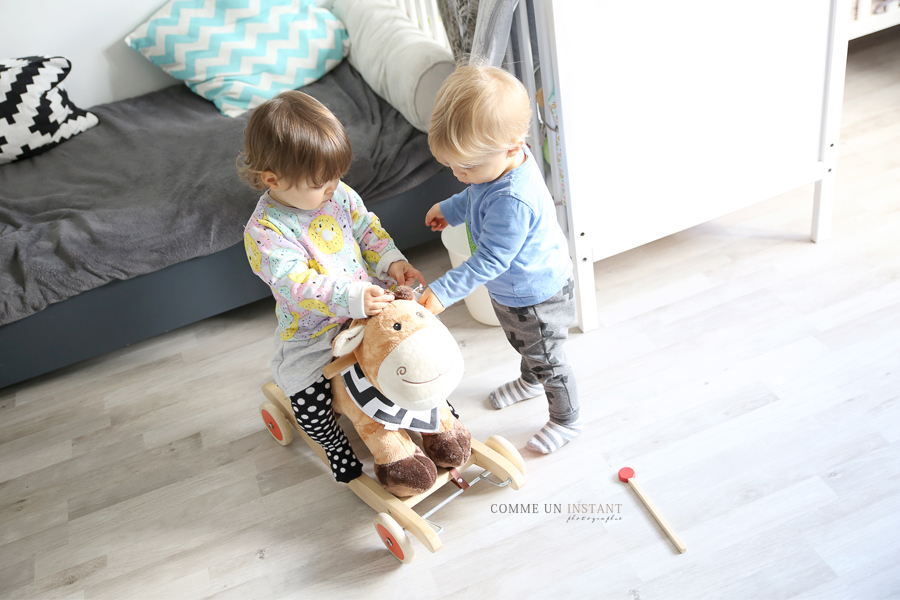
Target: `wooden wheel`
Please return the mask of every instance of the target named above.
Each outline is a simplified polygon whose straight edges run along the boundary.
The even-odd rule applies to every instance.
[[[526,471],[525,463],[521,455],[515,447],[507,440],[501,436],[495,435],[489,438],[485,441],[485,445],[492,449],[512,463],[519,471],[523,476]]]
[[[265,424],[268,430],[273,437],[280,445],[285,446],[289,445],[293,439],[293,433],[284,415],[278,407],[272,401],[266,401],[260,405],[260,413]]]
[[[376,530],[381,540],[392,554],[402,563],[409,563],[414,559],[415,551],[407,534],[401,526],[387,513],[379,513],[374,520]]]

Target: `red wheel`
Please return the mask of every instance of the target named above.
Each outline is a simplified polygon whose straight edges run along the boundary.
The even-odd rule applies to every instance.
[[[293,441],[293,433],[289,424],[280,409],[272,401],[266,401],[260,405],[260,413],[265,424],[268,430],[273,437],[280,445],[287,446]]]
[[[382,541],[388,549],[400,562],[405,564],[410,562],[414,559],[415,553],[414,549],[406,533],[403,529],[391,516],[386,513],[379,513],[374,520],[377,533]]]

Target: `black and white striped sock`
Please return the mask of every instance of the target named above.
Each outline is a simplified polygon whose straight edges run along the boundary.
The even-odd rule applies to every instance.
[[[583,427],[583,422],[580,418],[573,423],[566,425],[560,424],[550,421],[537,433],[527,442],[526,447],[531,451],[542,454],[548,454],[554,452],[573,439],[580,433]]]
[[[520,376],[520,378],[499,387],[490,394],[490,401],[493,407],[497,409],[501,409],[521,401],[543,395],[544,389],[542,385],[538,384],[530,384],[526,382]]]

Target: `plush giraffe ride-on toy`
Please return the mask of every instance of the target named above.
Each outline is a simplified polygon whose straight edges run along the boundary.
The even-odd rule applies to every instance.
[[[412,559],[412,549],[402,528],[409,530],[433,552],[441,546],[436,533],[411,507],[449,481],[464,489],[469,485],[459,473],[474,463],[487,470],[476,478],[518,489],[524,482],[524,462],[516,449],[505,439],[493,435],[485,445],[471,438],[468,430],[456,417],[447,399],[461,380],[464,363],[456,341],[440,320],[416,302],[413,290],[399,285],[394,293],[396,299],[377,316],[353,321],[333,342],[334,361],[323,370],[332,383],[334,416],[346,415],[372,454],[378,484],[364,473],[347,485],[380,514],[375,523],[380,537],[402,563]],[[259,407],[270,433],[282,446],[291,443],[295,429],[328,465],[324,449],[309,438],[298,425],[289,398],[272,382],[262,388],[268,400]],[[420,431],[422,438],[422,448],[415,444],[404,429]],[[499,484],[487,477],[491,472],[507,480]]]

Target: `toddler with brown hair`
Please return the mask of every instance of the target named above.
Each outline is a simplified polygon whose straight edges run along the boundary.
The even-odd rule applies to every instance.
[[[307,94],[295,90],[284,92],[254,109],[245,131],[245,146],[239,166],[240,176],[252,187],[263,192],[245,228],[244,243],[252,270],[270,287],[275,298],[278,323],[275,334],[275,354],[271,363],[275,383],[290,397],[299,424],[310,437],[325,448],[336,480],[346,483],[361,474],[361,466],[335,420],[331,405],[331,385],[322,375],[322,368],[332,360],[332,340],[346,321],[378,314],[394,298],[390,291],[392,281],[405,285],[416,279],[423,282],[421,274],[408,263],[378,220],[351,188],[339,180],[350,167],[352,152],[344,127],[326,107]]]

